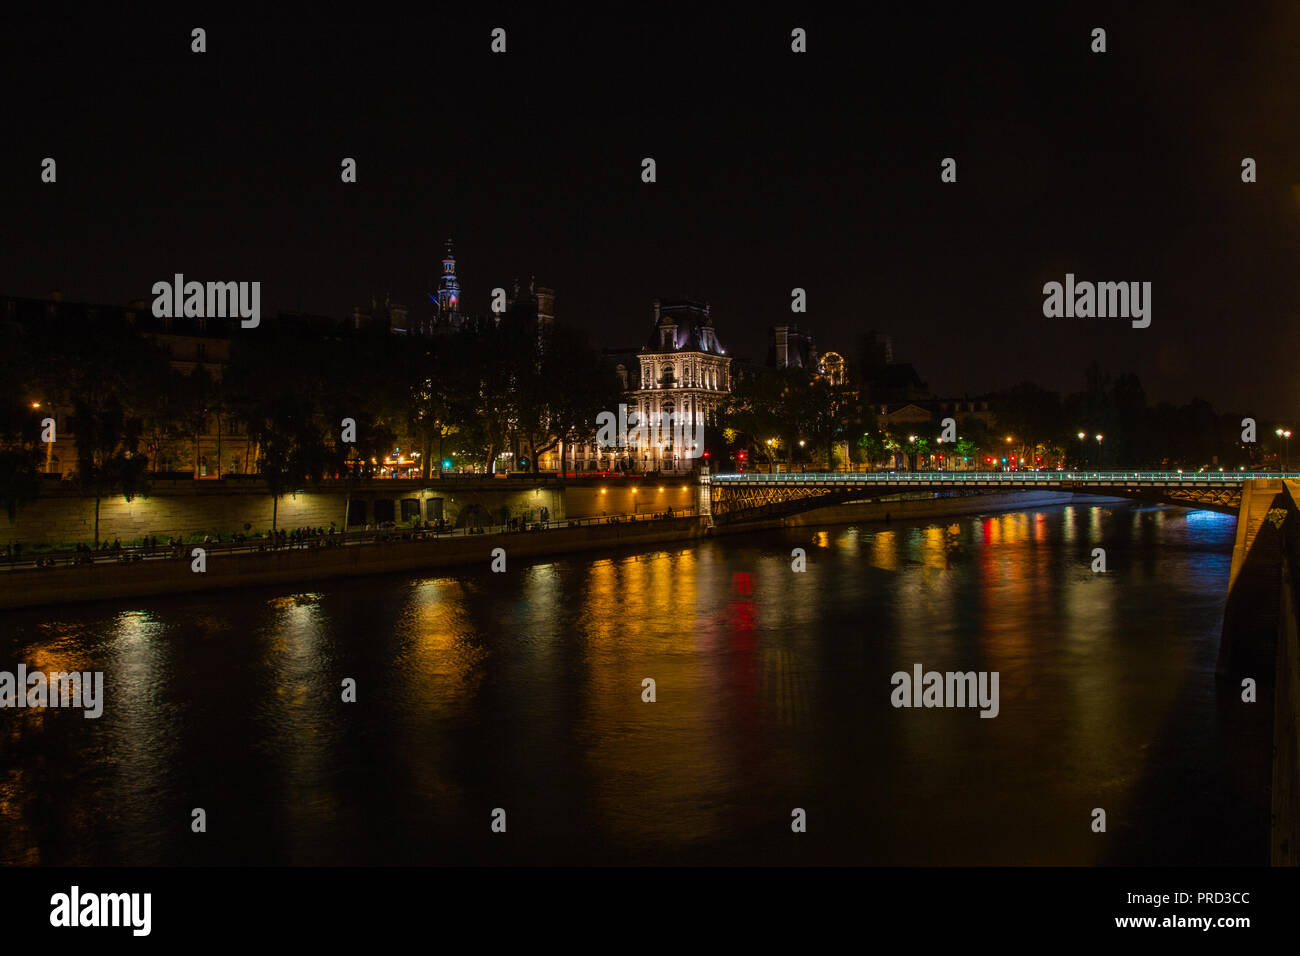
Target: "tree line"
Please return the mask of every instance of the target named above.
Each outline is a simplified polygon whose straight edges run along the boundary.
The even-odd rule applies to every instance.
[[[1251,416],[1235,411],[1220,413],[1202,397],[1183,404],[1150,403],[1136,374],[1107,374],[1094,362],[1084,371],[1082,389],[1064,394],[1027,381],[987,396],[989,416],[953,412],[954,433],[943,442],[942,412],[934,412],[928,421],[881,427],[876,411],[881,402],[866,383],[838,387],[817,371],[794,368],[739,375],[720,420],[721,433],[710,444],[711,456],[739,465],[802,465],[832,468],[960,468],[1021,467],[1126,470],[1278,469],[1289,464],[1285,439],[1276,434],[1277,428],[1292,429],[1290,424],[1266,418],[1256,420],[1255,442],[1243,440],[1243,420]]]
[[[373,475],[396,447],[407,448],[425,479],[442,472],[444,460],[491,471],[503,452],[513,453],[512,467],[537,473],[539,455],[595,440],[598,415],[625,400],[617,373],[583,333],[562,324],[541,328],[525,314],[509,313],[430,336],[392,334],[388,329],[311,326],[293,321],[265,321],[258,328],[234,330],[228,365],[198,362],[183,372],[156,337],[140,329],[123,313],[97,315],[75,312],[40,321],[0,321],[0,502],[10,516],[36,496],[55,449],[76,447],[72,482],[95,504],[95,544],[101,498],[147,494],[151,475],[200,472],[203,443],[215,444],[216,472],[259,475],[273,498],[328,479],[359,479]],[[731,392],[705,431],[713,466],[784,463],[826,467],[975,467],[1002,465],[1126,469],[1277,468],[1286,450],[1271,421],[1258,421],[1258,442],[1242,442],[1241,413],[1218,414],[1203,398],[1182,405],[1150,404],[1136,375],[1107,375],[1093,362],[1078,391],[1064,395],[1027,381],[988,397],[993,417],[957,415],[955,440],[941,444],[938,416],[914,426],[879,428],[871,385],[839,386],[814,369],[738,369]],[[52,415],[59,430],[53,447],[44,441]]]
[[[72,313],[44,322],[0,322],[0,500],[12,520],[17,508],[36,497],[52,450],[76,448],[71,480],[94,504],[96,546],[100,499],[118,493],[130,499],[149,491],[150,476],[200,471],[200,449],[215,440],[216,473],[257,474],[277,503],[282,494],[326,480],[371,477],[397,447],[417,452],[421,477],[440,473],[446,458],[487,470],[508,449],[536,473],[538,456],[566,443],[592,440],[598,412],[617,406],[622,388],[615,372],[581,332],[561,324],[543,329],[516,314],[465,323],[460,329],[431,337],[395,334],[380,328],[321,327],[277,320],[233,332],[229,364],[222,368],[201,362],[183,372],[156,338],[141,331],[125,316]],[[56,432],[53,448],[44,440],[53,414]]]

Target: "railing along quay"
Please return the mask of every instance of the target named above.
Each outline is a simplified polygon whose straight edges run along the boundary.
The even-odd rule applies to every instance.
[[[208,557],[227,554],[268,553],[449,539],[485,535],[526,534],[594,525],[633,523],[695,516],[691,509],[665,509],[661,512],[629,513],[580,518],[500,524],[438,530],[430,528],[413,529],[400,527],[362,531],[311,534],[297,537],[247,537],[243,540],[193,541],[180,544],[161,542],[155,547],[138,546],[85,550],[66,549],[36,552],[19,556],[0,556],[0,570],[60,569],[102,564],[129,564],[170,560],[189,560],[194,548],[202,548]]]
[[[1196,473],[1162,472],[935,472],[846,473],[727,473],[710,475],[711,484],[794,484],[817,485],[852,484],[905,485],[1046,485],[1079,484],[1102,485],[1227,486],[1240,485],[1249,480],[1300,480],[1300,473],[1242,472],[1214,472]]]

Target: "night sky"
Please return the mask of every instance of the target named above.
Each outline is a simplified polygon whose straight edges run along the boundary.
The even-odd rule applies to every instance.
[[[1300,299],[1300,3],[1281,1],[1194,11],[1183,4],[1077,4],[1064,11],[891,14],[869,4],[858,21],[791,6],[777,16],[745,10],[703,21],[687,5],[631,7],[642,23],[571,13],[489,11],[359,23],[209,18],[8,23],[0,39],[2,104],[0,293],[124,304],[179,271],[196,280],[261,280],[264,316],[286,308],[342,317],[377,292],[422,310],[436,286],[444,239],[454,237],[467,310],[486,313],[490,288],[530,276],[557,290],[557,312],[609,347],[643,345],[655,296],[707,298],[728,353],[762,360],[768,326],[789,320],[790,289],[808,290],[807,326],[821,350],[840,349],[853,362],[860,331],[884,330],[937,394],[977,394],[1027,379],[1064,392],[1081,388],[1087,363],[1139,374],[1151,400],[1207,398],[1219,408],[1280,417],[1299,412]],[[1125,319],[1044,319],[1042,285],[1069,272],[1084,280],[1153,282],[1152,327],[1134,330]],[[189,53],[191,27],[208,28],[208,53]],[[340,183],[342,157],[358,159],[358,184]],[[790,53],[790,29],[808,30],[809,53]],[[507,29],[508,53],[488,52],[492,27]],[[940,183],[940,159],[957,158],[958,183]],[[58,184],[40,183],[42,157],[58,160]],[[1108,53],[1090,53],[1090,30],[1106,28]],[[657,160],[658,183],[641,183],[640,160]],[[1242,184],[1240,161],[1257,159],[1258,183]]]

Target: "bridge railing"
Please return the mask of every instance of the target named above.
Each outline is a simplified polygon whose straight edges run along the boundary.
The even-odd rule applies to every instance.
[[[976,471],[926,472],[912,472],[774,473],[728,473],[711,475],[711,484],[745,483],[816,484],[1006,484],[1059,484],[1065,482],[1104,483],[1129,482],[1190,485],[1241,484],[1248,480],[1300,480],[1300,473],[1244,472],[1098,472],[1068,471],[980,472]]]

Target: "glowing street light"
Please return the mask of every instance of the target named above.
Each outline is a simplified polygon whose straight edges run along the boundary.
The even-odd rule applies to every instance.
[[[1286,438],[1286,458],[1284,464],[1284,471],[1289,471],[1289,440],[1292,434],[1291,430],[1279,427],[1276,431],[1277,436]]]

